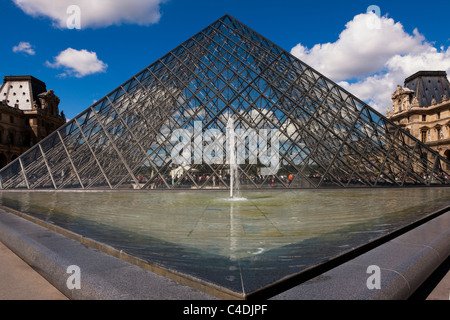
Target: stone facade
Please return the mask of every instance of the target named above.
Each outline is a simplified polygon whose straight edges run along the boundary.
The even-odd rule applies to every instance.
[[[0,167],[3,167],[27,150],[33,145],[40,141],[65,123],[66,120],[63,112],[59,113],[59,107],[60,99],[56,96],[52,90],[47,90],[45,83],[31,76],[6,76],[0,90]]]
[[[450,84],[446,72],[438,71],[421,71],[406,79],[404,87],[398,86],[392,97],[393,103],[393,110],[387,112],[387,116],[390,120],[399,125],[413,136],[426,144],[434,150],[439,152],[443,156],[450,160]],[[450,168],[443,168],[449,170]]]

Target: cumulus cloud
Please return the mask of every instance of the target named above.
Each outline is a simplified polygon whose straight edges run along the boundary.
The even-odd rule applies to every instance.
[[[32,46],[29,42],[20,42],[18,45],[13,47],[13,52],[18,53],[20,52],[25,53],[29,55],[35,55],[35,51]]]
[[[416,28],[411,34],[405,31],[403,25],[391,18],[385,17],[379,17],[372,12],[355,16],[352,21],[348,22],[337,40],[333,43],[317,44],[311,49],[299,44],[292,49],[291,53],[323,74],[333,80],[379,111],[383,113],[392,105],[391,96],[398,84],[403,84],[405,78],[420,70],[442,70],[450,72],[450,48],[435,48]]]
[[[450,47],[446,50],[442,49],[438,50],[430,45],[424,44],[421,48],[421,52],[402,55],[396,55],[392,57],[386,62],[384,71],[381,71],[355,82],[343,81],[339,82],[339,84],[363,100],[367,102],[373,107],[384,114],[388,108],[390,110],[392,105],[391,96],[397,85],[403,85],[405,78],[421,70],[446,71],[450,75]]]
[[[71,17],[72,12],[68,8],[74,5],[80,7],[81,24],[81,28],[89,28],[106,27],[112,25],[119,25],[123,23],[131,24],[146,25],[157,23],[161,19],[160,6],[165,0],[82,0],[12,0],[16,5],[27,14],[36,17],[46,17],[51,19],[56,27],[63,28],[67,28],[67,22]]]
[[[56,56],[53,63],[47,61],[46,64],[48,67],[55,68],[62,68],[66,71],[59,76],[63,77],[68,76],[74,76],[80,78],[89,75],[97,73],[105,72],[108,66],[107,64],[102,61],[98,59],[96,52],[89,52],[86,50],[77,50],[69,48],[60,53],[58,56]]]

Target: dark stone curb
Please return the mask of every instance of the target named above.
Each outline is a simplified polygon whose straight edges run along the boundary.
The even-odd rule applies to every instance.
[[[410,231],[343,264],[295,287],[273,297],[274,300],[403,300],[408,299],[433,272],[449,257],[450,249],[450,212],[447,212]],[[367,285],[368,280],[375,274],[368,266],[379,266],[380,282],[380,289],[369,289]]]
[[[182,300],[186,299],[193,300],[215,299],[212,296],[164,277],[85,245],[78,241],[67,237],[0,209],[0,241],[32,267],[68,298],[76,300]],[[67,267],[75,265],[80,268],[81,289],[69,289],[66,282],[72,274],[67,273]]]

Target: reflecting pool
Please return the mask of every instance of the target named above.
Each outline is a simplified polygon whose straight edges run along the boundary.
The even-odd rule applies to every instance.
[[[134,192],[130,191],[104,192],[0,192],[0,204],[29,214],[35,217],[108,245],[167,269],[174,270],[242,295],[254,292],[279,280],[298,273],[390,233],[425,217],[433,212],[450,204],[450,188],[437,188],[318,190],[242,191],[242,199],[230,200],[228,191],[186,191],[174,192],[162,191]]]

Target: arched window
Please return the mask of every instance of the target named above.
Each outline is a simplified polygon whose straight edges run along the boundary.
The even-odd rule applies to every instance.
[[[444,153],[445,158],[449,161],[450,161],[450,148],[448,151],[447,149]],[[450,165],[447,165],[446,169],[448,170],[450,169]]]
[[[449,149],[445,151],[444,155],[446,158],[446,159],[450,161],[450,149]]]
[[[436,127],[437,140],[439,141],[440,140],[444,140],[444,134],[441,126],[437,126],[439,127]]]
[[[15,141],[15,132],[13,131],[8,131],[8,134],[6,144],[9,144],[14,145]]]
[[[427,130],[422,130],[421,133],[421,142],[426,143],[427,141]]]
[[[0,156],[0,168],[2,168],[7,165],[8,161],[7,160],[7,156],[6,158],[5,154],[1,153]]]

